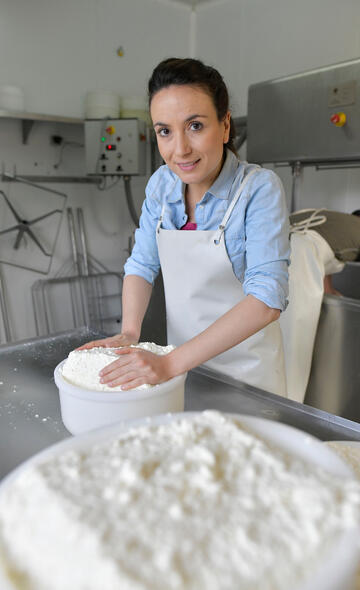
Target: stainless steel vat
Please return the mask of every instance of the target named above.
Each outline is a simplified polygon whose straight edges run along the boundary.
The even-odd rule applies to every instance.
[[[347,264],[343,272],[333,276],[333,285],[346,296],[342,297],[328,295],[324,296],[315,343],[310,377],[304,402],[312,406],[349,419],[360,422],[360,262]]]

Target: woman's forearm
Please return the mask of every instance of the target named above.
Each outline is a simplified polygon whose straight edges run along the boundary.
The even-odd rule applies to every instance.
[[[166,381],[199,365],[238,344],[264,327],[279,317],[279,310],[270,308],[253,296],[249,295],[201,333],[168,354],[159,356],[141,349],[125,347],[118,351],[119,358],[101,371],[101,382],[113,386],[119,385],[125,390],[137,387],[144,383],[156,384]],[[125,298],[127,305],[127,327],[138,330],[141,324],[134,321],[145,312],[145,293],[151,293],[146,286],[145,291],[135,280],[135,287],[132,280],[138,277],[129,276],[126,287]],[[133,292],[137,292],[137,298],[135,303],[127,302],[127,296]],[[138,295],[142,291],[142,298]]]
[[[122,299],[122,332],[133,336],[135,340],[139,339],[141,330],[142,322],[149,303],[152,291],[152,285],[140,276],[134,275],[127,275],[124,280],[123,284]]]
[[[278,318],[280,314],[279,310],[270,308],[262,302],[249,294],[245,299],[236,305],[201,333],[177,348],[167,356],[170,371],[172,375],[178,375],[199,365],[245,340]]]

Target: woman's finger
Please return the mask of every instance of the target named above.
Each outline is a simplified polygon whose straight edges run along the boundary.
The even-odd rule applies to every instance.
[[[144,384],[146,382],[144,377],[139,377],[136,371],[130,371],[121,375],[106,383],[110,387],[121,387],[121,389],[131,389],[135,386],[127,387],[129,383],[134,383],[135,381],[139,384],[136,386]]]
[[[127,366],[131,364],[131,359],[126,357],[122,357],[124,358],[118,359],[107,365],[98,373],[101,379],[101,382],[106,382],[112,379],[113,376],[117,376],[118,374],[123,373]]]
[[[126,346],[127,348],[131,344],[135,344],[135,341],[130,338],[124,334],[119,334],[121,335],[116,335],[111,337],[88,342],[75,349],[78,350],[86,350],[91,349],[95,347],[106,348],[113,348]]]
[[[137,354],[137,351],[142,350],[141,348],[131,347],[127,345],[124,345],[121,349],[114,351],[116,355],[120,356],[130,354]]]
[[[129,385],[129,377],[136,379],[138,384],[148,383],[153,385],[164,381],[168,378],[164,373],[162,365],[163,360],[152,353],[136,348],[125,348],[117,352],[119,358],[102,369],[99,374],[101,383],[104,383],[112,387],[118,385],[127,385],[128,390],[134,387]]]
[[[124,391],[133,389],[142,385],[146,383],[146,381],[142,378],[135,378],[133,379],[128,381],[121,384],[121,389]]]
[[[96,341],[92,341],[88,342],[77,348],[74,350],[80,350],[91,349],[91,348],[104,346],[104,344],[101,344],[102,340],[98,340]]]
[[[111,339],[102,339],[98,340],[92,341],[84,344],[76,349],[77,350],[82,350],[91,349],[95,347],[100,347],[100,348],[113,346],[109,340]]]

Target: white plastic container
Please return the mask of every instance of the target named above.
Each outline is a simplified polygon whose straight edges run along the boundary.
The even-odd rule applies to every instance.
[[[121,118],[137,118],[145,121],[147,125],[151,125],[151,120],[146,100],[145,98],[137,96],[130,97],[122,97]]]
[[[71,434],[75,435],[93,430],[103,426],[123,421],[150,416],[175,412],[182,412],[184,408],[184,387],[187,374],[180,375],[166,382],[147,389],[109,392],[87,390],[71,384],[62,375],[62,367],[65,362],[65,359],[55,369],[54,378],[59,391],[62,421]]]
[[[99,119],[107,117],[116,119],[120,117],[121,100],[120,95],[115,92],[108,90],[96,90],[87,92],[85,100],[85,117],[88,119]]]
[[[316,438],[300,430],[272,420],[237,414],[230,414],[241,422],[243,426],[247,427],[284,451],[313,465],[318,466],[337,477],[346,478],[353,476],[352,471],[338,455]],[[332,546],[320,556],[318,562],[309,565],[308,573],[303,581],[290,590],[357,590],[355,583],[360,554],[359,545],[359,531],[355,529],[347,531],[331,540]],[[122,424],[116,424],[73,438],[68,438],[40,452],[29,459],[4,478],[0,484],[0,503],[3,495],[16,479],[20,475],[27,469],[51,458],[72,450],[85,452],[91,445],[100,444],[117,436],[131,428],[141,427],[146,424],[157,425],[166,424],[180,418],[191,419],[197,412],[185,412],[184,414],[155,416],[149,420],[142,419],[130,421]],[[0,550],[0,590],[21,590],[21,586],[8,578]],[[60,363],[55,372],[60,368]]]
[[[24,92],[20,87],[8,85],[0,86],[0,109],[8,110],[21,111],[25,111],[25,105]]]

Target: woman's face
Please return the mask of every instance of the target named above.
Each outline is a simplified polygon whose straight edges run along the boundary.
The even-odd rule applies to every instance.
[[[210,96],[201,88],[190,85],[172,85],[157,92],[152,99],[150,112],[157,138],[158,148],[163,159],[172,171],[187,185],[195,185],[198,190],[204,192],[209,189],[221,170],[224,144],[228,142],[230,129],[230,115],[229,111],[222,122],[218,120],[216,109]]]

